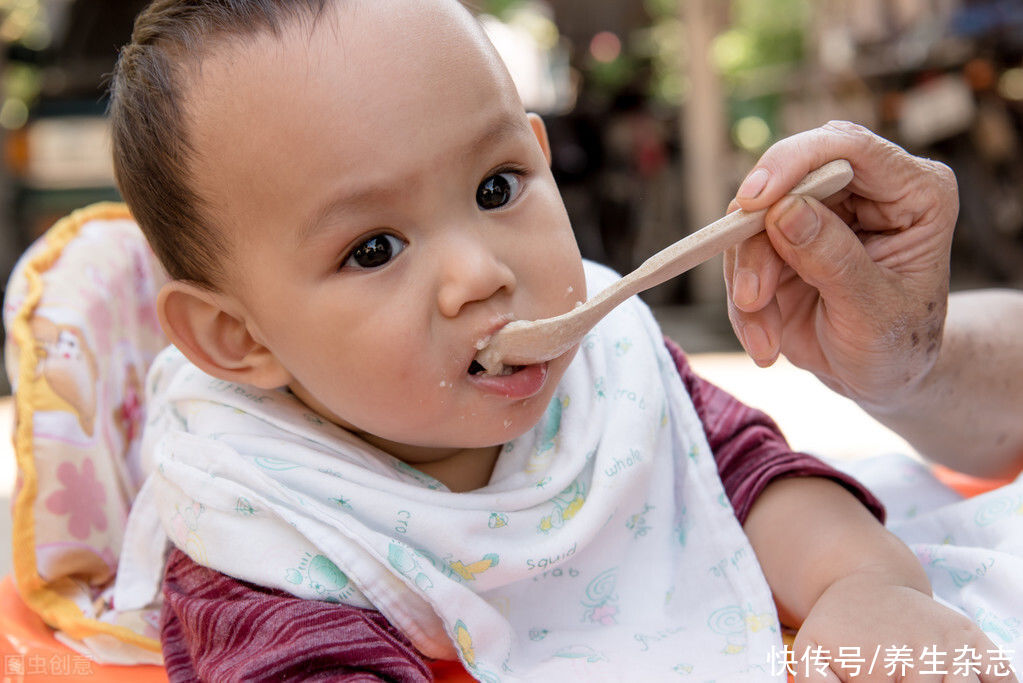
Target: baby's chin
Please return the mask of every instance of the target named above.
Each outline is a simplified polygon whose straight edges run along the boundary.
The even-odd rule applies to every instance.
[[[367,430],[342,419],[325,410],[318,410],[309,402],[303,401],[307,408],[325,422],[333,423],[377,448],[389,453],[410,464],[429,462],[442,457],[445,452],[468,449],[484,449],[502,446],[528,432],[539,423],[549,402],[549,397],[536,396],[529,402],[535,406],[520,406],[518,410],[486,415],[466,413],[431,417],[417,424],[406,421],[391,426],[377,425],[375,429]]]
[[[480,420],[476,418],[466,418],[466,422],[477,419],[476,424],[464,429],[453,438],[421,439],[412,439],[410,443],[402,444],[412,448],[427,450],[483,449],[501,447],[531,431],[541,420],[547,403],[542,408],[526,418],[520,414],[503,418]]]
[[[418,437],[409,434],[395,435],[392,449],[384,448],[390,452],[405,450],[408,456],[398,456],[410,464],[415,464],[414,460],[427,461],[432,460],[431,453],[441,453],[445,451],[500,448],[533,430],[541,421],[552,398],[548,396],[537,396],[530,400],[531,406],[521,406],[516,410],[487,415],[454,415],[446,421],[454,434],[439,434],[435,423],[430,436],[428,432],[420,432]],[[367,438],[372,444],[374,437]]]
[[[444,453],[464,449],[490,449],[503,446],[532,430],[541,420],[578,347],[546,364],[544,386],[534,395],[522,400],[507,399],[480,393],[477,408],[463,406],[457,410],[426,411],[416,415],[406,414],[399,417],[400,410],[390,411],[393,420],[379,419],[389,411],[382,411],[375,416],[373,424],[357,425],[338,416],[297,382],[289,387],[290,392],[317,416],[344,429],[374,446],[410,464],[430,462],[444,457]]]

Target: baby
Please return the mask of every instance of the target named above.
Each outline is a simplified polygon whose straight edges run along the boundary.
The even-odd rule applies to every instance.
[[[843,647],[870,653],[897,645],[915,652],[975,647],[981,672],[994,648],[974,623],[934,601],[918,560],[861,503],[871,497],[839,474],[785,449],[761,450],[780,439],[769,421],[753,417],[762,436],[742,442],[745,470],[765,477],[740,513],[735,491],[722,489],[721,423],[743,408],[692,378],[680,354],[668,350],[648,310],[635,299],[618,308],[570,354],[494,377],[473,361],[481,342],[512,319],[538,319],[563,313],[613,279],[613,273],[582,261],[549,167],[550,150],[542,120],[524,112],[507,72],[471,14],[453,0],[158,0],[139,19],[114,75],[112,108],[116,170],[122,193],[171,277],[158,298],[159,320],[174,346],[152,365],[144,452],[152,473],[132,513],[129,536],[162,527],[176,547],[166,571],[163,640],[171,679],[225,673],[199,655],[214,647],[236,675],[249,642],[262,642],[260,655],[296,638],[287,672],[297,677],[374,669],[374,650],[306,616],[280,623],[297,602],[368,621],[394,656],[420,661],[400,675],[426,677],[421,658],[459,659],[473,677],[484,680],[658,680],[681,674],[724,680],[771,680],[783,674],[770,657],[780,651],[779,622],[797,630],[795,652],[818,647],[809,678]],[[210,600],[245,600],[227,635],[215,630]],[[198,597],[206,601],[200,627],[189,610]],[[831,680],[850,673],[832,663]]]

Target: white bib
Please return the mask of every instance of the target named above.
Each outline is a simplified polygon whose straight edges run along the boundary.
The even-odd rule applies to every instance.
[[[378,608],[425,656],[457,658],[480,680],[665,680],[684,673],[698,680],[773,680],[770,654],[780,649],[779,628],[770,592],[724,492],[700,422],[649,310],[635,297],[604,319],[584,341],[539,425],[504,446],[488,486],[460,494],[318,417],[288,393],[234,385],[206,376],[171,348],[155,360],[148,382],[149,417],[143,450],[152,474],[133,509],[126,548],[149,545],[150,550],[128,555],[119,574],[118,601],[145,601],[153,595],[152,548],[157,516],[169,539],[198,563],[233,577],[307,598]],[[615,279],[610,271],[587,263],[590,295]]]

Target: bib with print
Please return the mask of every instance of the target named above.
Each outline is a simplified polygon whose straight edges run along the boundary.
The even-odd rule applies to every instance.
[[[479,680],[668,680],[680,674],[706,679],[771,680],[770,653],[780,648],[779,629],[770,592],[724,492],[700,422],[649,310],[635,297],[608,315],[584,340],[543,417],[532,430],[504,446],[487,487],[460,494],[315,415],[290,394],[230,384],[205,375],[171,348],[154,361],[148,384],[150,406],[143,453],[152,472],[131,516],[128,543],[138,548],[122,568],[118,600],[144,602],[153,596],[153,542],[158,528],[196,562],[233,577],[307,598],[379,609],[425,656],[458,659]],[[586,264],[590,295],[615,279],[609,270]]]

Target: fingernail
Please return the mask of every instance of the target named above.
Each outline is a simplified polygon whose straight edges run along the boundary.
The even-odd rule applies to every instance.
[[[737,197],[741,199],[752,199],[757,197],[767,185],[770,176],[767,170],[762,168],[758,168],[748,175],[739,188],[737,192]]]
[[[759,293],[759,278],[755,272],[747,269],[740,269],[735,275],[733,285],[733,300],[738,307],[753,305],[757,298]]]
[[[781,215],[777,220],[777,226],[781,232],[792,245],[799,246],[811,241],[817,234],[819,230],[819,218],[803,197],[794,196],[783,199],[783,210]]]
[[[764,328],[759,325],[751,323],[745,326],[743,333],[746,343],[746,349],[750,356],[756,361],[768,358],[772,352],[767,334]]]

